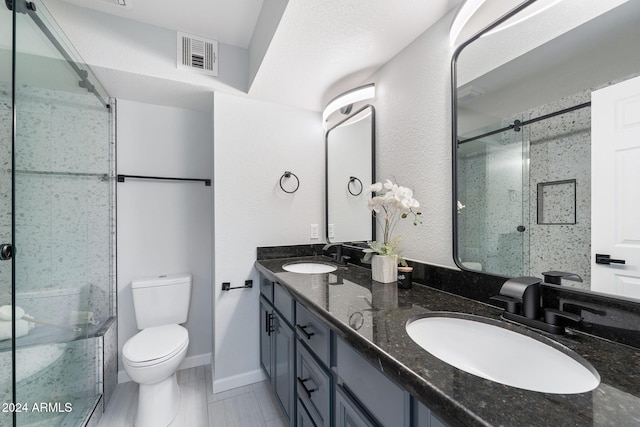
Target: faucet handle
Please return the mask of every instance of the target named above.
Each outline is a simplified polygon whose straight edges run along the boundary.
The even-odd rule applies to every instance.
[[[544,311],[544,319],[545,323],[552,325],[559,326],[564,326],[565,320],[568,320],[577,323],[581,322],[583,319],[582,317],[576,314],[563,311],[557,309],[547,308]]]
[[[564,279],[573,281],[582,282],[582,278],[578,274],[574,273],[559,271],[548,271],[542,273],[545,283],[556,284],[561,285],[561,280]]]
[[[521,299],[510,297],[502,295],[491,296],[489,300],[494,300],[504,302],[506,303],[506,311],[510,313],[517,314],[520,310],[520,305],[523,301]]]

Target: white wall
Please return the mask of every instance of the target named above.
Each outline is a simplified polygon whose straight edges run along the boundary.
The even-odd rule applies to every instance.
[[[375,73],[366,83],[376,82],[376,99],[372,103],[376,109],[377,179],[381,181],[390,178],[399,184],[413,188],[415,197],[421,204],[423,224],[416,227],[409,221],[400,221],[395,233],[402,236],[402,246],[406,258],[454,268],[452,243],[451,118],[450,62],[453,51],[449,44],[449,27],[454,12],[451,12]]]
[[[117,194],[118,236],[118,329],[119,355],[125,342],[137,332],[130,285],[133,278],[144,276],[188,272],[193,275],[191,302],[189,320],[185,325],[189,332],[190,342],[185,366],[195,366],[208,363],[211,355],[212,293],[212,208],[213,186],[207,187],[202,183],[136,180],[131,179],[119,184]],[[117,166],[119,174],[183,177],[212,178],[212,126],[210,113],[122,100],[117,101]],[[120,360],[120,380],[127,380]]]
[[[257,272],[253,267],[256,257],[256,247],[263,246],[314,243],[321,241],[309,239],[310,224],[320,224],[320,236],[324,236],[323,216],[324,186],[324,140],[320,114],[284,106],[216,93],[214,99],[215,243],[215,264],[214,297],[215,301],[214,390],[221,391],[260,380],[263,375],[259,366],[259,285]],[[284,171],[291,171],[300,178],[300,188],[293,194],[284,194],[277,183]],[[254,289],[221,292],[221,283],[228,281],[233,286],[242,286],[247,278],[254,280]]]

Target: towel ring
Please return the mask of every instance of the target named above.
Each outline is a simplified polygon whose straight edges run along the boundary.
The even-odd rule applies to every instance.
[[[295,193],[298,189],[300,184],[299,179],[295,174],[289,171],[285,171],[283,175],[281,177],[279,183],[281,189],[286,193],[290,194]],[[294,177],[296,181],[296,185],[294,189],[290,191],[286,190],[283,185],[283,179],[288,178],[290,178],[292,176]]]
[[[358,311],[351,314],[348,322],[350,327],[355,330],[359,330],[364,324],[364,317],[363,313]]]
[[[356,196],[360,195],[362,193],[363,189],[363,185],[361,181],[357,177],[351,176],[348,182],[347,187],[348,190],[351,195]],[[360,188],[358,192],[354,193],[351,189],[351,184],[355,182],[359,183]]]

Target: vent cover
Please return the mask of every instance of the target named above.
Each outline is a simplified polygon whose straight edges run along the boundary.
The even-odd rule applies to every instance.
[[[480,88],[476,88],[471,86],[464,86],[457,90],[457,103],[463,103],[468,102],[477,97],[483,95],[486,91]]]
[[[205,74],[216,76],[218,75],[218,42],[189,34],[177,32],[177,45],[178,51],[177,64],[178,68],[184,68],[193,69]]]
[[[119,8],[130,9],[134,6],[132,4],[134,0],[63,0],[69,3],[81,6],[91,8],[95,7],[90,3],[97,3],[111,6],[115,6]],[[98,8],[97,10],[103,10]]]

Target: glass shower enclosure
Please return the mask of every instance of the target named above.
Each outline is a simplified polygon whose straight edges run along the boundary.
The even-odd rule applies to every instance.
[[[464,207],[458,213],[458,242],[465,242],[458,245],[458,255],[462,264],[471,270],[486,271],[506,276],[515,277],[526,275],[528,270],[529,224],[529,193],[528,189],[529,173],[529,151],[528,128],[508,132],[500,131],[509,122],[506,120],[460,135],[457,156],[457,195]],[[516,116],[509,121],[522,120],[522,116]]]
[[[108,96],[95,77],[75,52],[40,1],[12,0],[0,6],[0,244],[0,397],[0,426],[81,426],[86,424],[98,406],[103,392],[103,352],[101,336],[115,318],[114,208],[115,171],[112,111]]]

